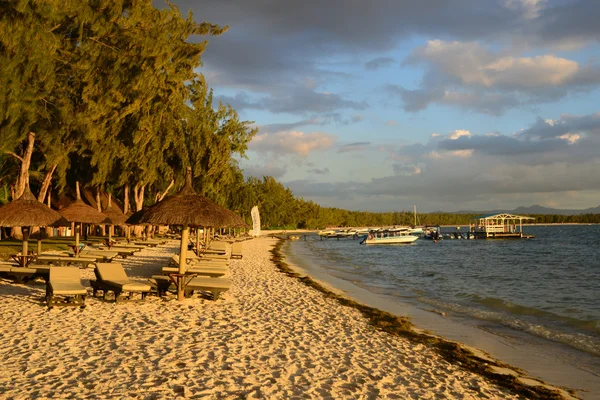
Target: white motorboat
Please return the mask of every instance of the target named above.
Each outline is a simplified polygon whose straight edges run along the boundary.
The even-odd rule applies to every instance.
[[[419,237],[411,234],[408,230],[383,230],[379,231],[374,231],[370,232],[366,238],[360,244],[376,245],[385,244],[408,244],[416,241]]]

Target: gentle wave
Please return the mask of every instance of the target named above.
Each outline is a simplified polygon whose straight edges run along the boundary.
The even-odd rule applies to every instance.
[[[508,327],[553,341],[562,343],[583,351],[600,356],[600,342],[598,337],[592,333],[586,333],[562,329],[556,325],[542,324],[538,321],[519,318],[519,315],[513,315],[488,309],[478,308],[456,303],[449,303],[427,298],[419,298],[420,301],[443,310],[448,310],[475,318],[481,320],[498,323]],[[574,325],[579,327],[579,323]]]
[[[417,299],[424,303],[486,321],[490,321],[570,346],[600,356],[600,308],[598,301],[600,274],[600,259],[598,255],[600,232],[600,226],[582,227],[531,227],[531,233],[536,235],[536,239],[527,241],[445,240],[436,244],[420,239],[411,246],[362,246],[352,240],[309,240],[299,245],[309,250],[304,256],[336,276],[402,299]]]

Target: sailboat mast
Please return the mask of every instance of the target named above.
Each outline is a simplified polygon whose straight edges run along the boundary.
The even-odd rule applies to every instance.
[[[413,205],[414,209],[414,225],[416,228],[417,224],[417,218],[416,209],[416,205]]]

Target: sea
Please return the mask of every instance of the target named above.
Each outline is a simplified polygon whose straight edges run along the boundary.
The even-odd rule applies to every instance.
[[[567,353],[571,363],[583,362],[582,369],[600,378],[600,225],[563,225],[541,226],[523,226],[523,233],[536,236],[532,239],[489,240],[445,238],[436,242],[430,240],[420,239],[410,244],[370,246],[359,244],[360,240],[344,239],[321,239],[316,235],[302,236],[301,240],[290,242],[285,250],[298,266],[357,286],[389,301],[406,304],[450,318],[468,320],[474,325],[505,336],[518,332],[520,336],[546,342],[547,351],[554,352],[553,347]],[[468,231],[468,226],[442,228],[442,234]]]

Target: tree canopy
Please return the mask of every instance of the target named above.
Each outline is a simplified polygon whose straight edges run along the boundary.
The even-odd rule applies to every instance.
[[[158,10],[150,0],[119,1],[103,0],[11,0],[0,2],[0,63],[2,67],[0,101],[0,184],[11,188],[14,197],[21,193],[31,170],[32,184],[43,198],[51,181],[58,190],[73,186],[76,180],[84,185],[118,193],[132,187],[143,198],[144,189],[159,193],[169,187],[172,180],[182,181],[184,168],[192,165],[199,193],[223,197],[224,187],[235,178],[237,166],[232,155],[243,156],[248,143],[256,132],[247,121],[240,121],[232,107],[220,104],[213,107],[212,93],[198,70],[202,65],[201,56],[208,43],[195,38],[223,34],[228,28],[205,22],[196,22],[192,13],[184,17],[174,5]]]

